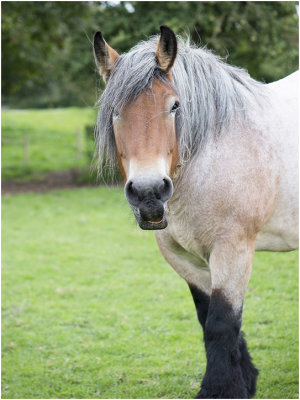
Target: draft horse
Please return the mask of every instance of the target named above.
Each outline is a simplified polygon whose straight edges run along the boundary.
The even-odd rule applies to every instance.
[[[245,70],[229,65],[208,50],[192,46],[174,34],[168,26],[161,26],[159,36],[140,43],[125,54],[120,55],[107,44],[99,31],[94,36],[94,55],[100,73],[106,83],[106,87],[100,99],[100,107],[97,122],[97,150],[101,164],[104,158],[111,167],[117,163],[125,181],[125,195],[141,228],[155,231],[158,245],[165,259],[187,282],[194,300],[199,321],[203,328],[207,362],[206,371],[197,398],[250,398],[255,394],[258,371],[253,364],[241,330],[243,302],[251,271],[254,250],[287,251],[298,248],[297,139],[298,104],[297,100],[298,76],[297,72],[273,84],[260,83],[251,78]]]

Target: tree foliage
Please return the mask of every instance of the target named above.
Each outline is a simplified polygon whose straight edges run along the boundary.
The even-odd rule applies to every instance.
[[[139,41],[158,33],[160,24],[169,25],[175,32],[183,36],[190,35],[193,42],[214,50],[218,54],[227,58],[228,62],[246,68],[253,77],[267,82],[282,78],[298,68],[298,19],[295,2],[280,1],[276,2],[221,2],[217,1],[181,2],[143,2],[137,1],[114,4],[110,2],[2,2],[2,92],[4,103],[11,106],[33,107],[79,105],[93,105],[98,95],[95,88],[98,81],[93,59],[91,41],[95,30],[101,30],[106,40],[119,52],[126,52]]]

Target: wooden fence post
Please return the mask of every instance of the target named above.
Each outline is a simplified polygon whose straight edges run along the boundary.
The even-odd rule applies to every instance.
[[[29,162],[29,135],[30,134],[26,133],[24,135],[23,147],[23,151],[24,165],[27,166],[28,166]]]
[[[82,159],[82,136],[81,131],[79,128],[77,131],[77,159],[80,160]]]

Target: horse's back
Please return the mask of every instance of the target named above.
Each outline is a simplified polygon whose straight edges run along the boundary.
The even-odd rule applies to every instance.
[[[272,83],[267,86],[270,94],[271,103],[268,126],[269,137],[273,145],[275,167],[278,169],[278,181],[276,191],[276,198],[272,214],[258,235],[256,248],[259,250],[290,250],[298,248],[298,169],[298,93],[299,73],[295,72],[287,77],[276,82]]]
[[[299,75],[299,71],[297,71],[293,73],[284,78],[277,81],[271,83],[267,85],[270,88],[280,91],[280,94],[285,97],[293,97],[293,94],[296,98],[298,94]]]
[[[291,140],[298,143],[298,127],[299,93],[299,71],[297,71],[285,78],[267,85],[268,90],[271,103],[271,123],[274,122],[273,126],[275,127],[274,134],[282,141]]]

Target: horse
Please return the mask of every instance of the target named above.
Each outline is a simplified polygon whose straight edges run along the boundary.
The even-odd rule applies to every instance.
[[[96,126],[96,151],[100,161],[110,168],[117,165],[125,181],[125,196],[141,229],[155,230],[158,246],[165,259],[188,284],[202,328],[207,360],[206,369],[197,398],[251,398],[255,394],[258,371],[253,363],[241,328],[244,297],[251,272],[254,251],[289,251],[298,248],[298,194],[297,129],[298,103],[297,98],[298,72],[269,85],[256,81],[243,69],[230,65],[207,49],[199,48],[178,36],[169,27],[162,25],[160,34],[138,44],[127,53],[120,55],[107,44],[100,31],[94,35],[94,55],[97,67],[106,84],[99,101],[100,106]]]

